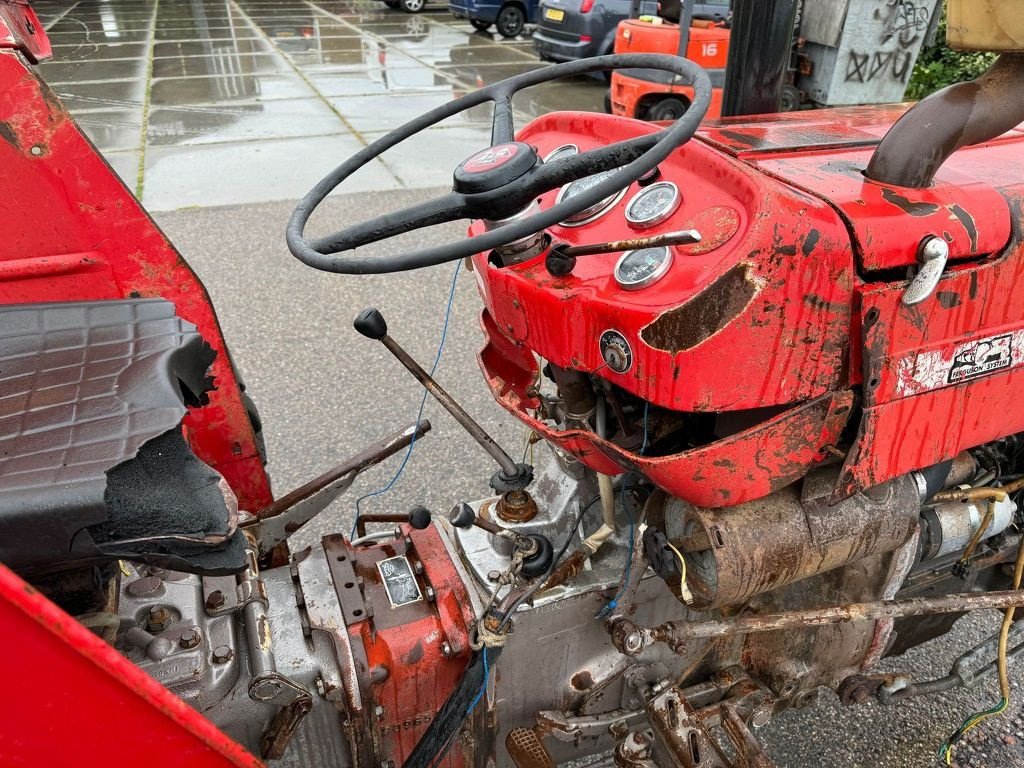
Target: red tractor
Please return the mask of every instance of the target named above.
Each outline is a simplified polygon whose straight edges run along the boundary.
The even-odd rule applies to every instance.
[[[254,766],[286,755],[308,766],[551,766],[594,753],[618,767],[770,765],[754,734],[785,708],[806,706],[822,686],[857,704],[948,691],[999,671],[1002,701],[966,721],[941,748],[946,760],[964,733],[1007,706],[1024,556],[1019,500],[1024,481],[1024,310],[1012,292],[1024,270],[1023,110],[1024,58],[1011,50],[1024,33],[1010,9],[988,46],[1009,49],[979,81],[951,87],[916,106],[835,110],[699,125],[711,104],[712,82],[696,64],[670,55],[612,55],[528,72],[456,99],[391,132],[329,173],[297,207],[285,235],[291,252],[310,267],[342,275],[399,272],[468,258],[481,296],[479,365],[495,399],[549,446],[550,461],[535,468],[512,459],[402,348],[374,308],[358,315],[356,331],[385,345],[495,459],[490,495],[479,501],[452,500],[452,511],[363,516],[354,540],[338,533],[296,552],[288,540],[365,469],[406,447],[430,425],[415,424],[279,498],[271,495],[247,406],[205,289],[32,68],[50,52],[37,18],[23,2],[0,1],[0,178],[5,229],[0,262],[0,654],[8,660],[0,763],[105,767],[145,758],[171,768]],[[326,195],[384,151],[450,115],[493,102],[492,143],[456,167],[451,193],[308,239],[304,224]],[[516,131],[510,102],[519,90],[549,80],[619,68],[661,70],[692,88],[691,107],[670,126],[590,113],[550,113]],[[875,664],[946,632],[958,615],[985,607],[1006,611],[1000,630],[946,671],[875,673]],[[371,247],[403,232],[469,218],[469,237],[408,252]],[[366,524],[392,526],[364,536]]]

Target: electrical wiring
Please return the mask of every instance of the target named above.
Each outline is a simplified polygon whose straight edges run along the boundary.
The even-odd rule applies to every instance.
[[[990,709],[971,715],[961,725],[940,747],[937,755],[948,765],[952,765],[952,750],[967,733],[987,719],[1002,713],[1008,708],[1011,696],[1007,659],[1008,635],[1013,622],[1015,607],[1011,606],[1005,610],[1000,632],[997,657],[999,681],[1001,697],[999,702]],[[1024,577],[1024,534],[1019,541],[1011,589],[1018,590]]]
[[[693,600],[693,596],[686,583],[687,572],[685,559],[681,552],[670,542],[666,541],[667,546],[673,551],[679,560],[681,576],[680,579],[680,595],[686,604],[690,604]]]
[[[635,546],[635,518],[626,501],[626,493],[631,476],[627,475],[623,481],[620,490],[620,496],[623,508],[627,515],[629,527],[628,534],[628,548],[623,575],[620,588],[615,596],[600,610],[595,614],[595,618],[605,618],[615,610],[628,587]]]
[[[535,581],[534,585],[517,598],[509,607],[497,631],[501,633],[505,629],[520,605],[531,597],[547,580],[567,550],[573,539],[576,531],[579,527],[585,514],[600,499],[599,495],[585,505],[578,514],[562,546],[552,560],[551,564],[545,573]]]
[[[356,514],[350,534],[350,538],[355,538],[358,522],[361,512],[361,503],[368,498],[385,494],[391,490],[400,478],[411,457],[416,441],[416,434],[423,417],[425,406],[429,395],[428,391],[424,388],[416,419],[414,432],[412,438],[400,465],[391,479],[384,487],[363,495],[356,500]],[[451,282],[440,340],[434,362],[429,375],[434,376],[438,368],[446,342],[452,309],[456,291],[456,287],[462,264],[461,259],[456,266]]]

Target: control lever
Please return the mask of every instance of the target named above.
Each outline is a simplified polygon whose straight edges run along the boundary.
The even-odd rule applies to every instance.
[[[576,246],[561,244],[553,246],[546,257],[545,265],[549,273],[554,276],[564,276],[570,274],[574,269],[577,257],[619,252],[638,249],[695,244],[701,242],[702,238],[698,230],[685,230],[644,237],[627,239],[602,243]]]
[[[477,515],[470,505],[464,502],[454,506],[449,513],[449,521],[454,527],[466,529],[475,526],[494,535],[510,540],[515,548],[520,552],[523,558],[521,574],[529,578],[536,578],[545,574],[553,562],[553,546],[548,538],[538,534],[524,534],[500,527],[492,521]]]
[[[354,322],[354,329],[368,338],[380,341],[398,360],[458,422],[498,464],[500,468],[491,479],[490,484],[499,494],[511,490],[520,490],[528,486],[533,480],[533,467],[526,464],[517,464],[486,432],[388,333],[387,323],[379,311],[371,307],[359,313]]]
[[[366,524],[395,523],[408,523],[413,529],[424,530],[430,526],[432,518],[431,511],[422,505],[415,505],[407,514],[389,513],[365,513],[360,515],[356,522],[356,534],[359,539],[367,534]]]
[[[949,244],[943,238],[935,236],[929,236],[919,246],[918,256],[919,270],[908,286],[902,297],[902,304],[909,306],[913,306],[927,299],[935,290],[943,274],[949,258],[950,252]]]

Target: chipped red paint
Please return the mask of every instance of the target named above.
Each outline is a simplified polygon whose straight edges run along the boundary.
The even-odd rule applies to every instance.
[[[963,449],[1024,429],[1024,411],[1013,398],[1024,371],[1024,349],[1015,351],[1012,366],[969,379],[926,391],[908,379],[907,368],[920,354],[937,354],[949,364],[975,340],[1002,351],[1010,344],[1000,334],[1019,332],[1024,343],[1024,314],[1010,289],[1024,277],[1024,247],[1013,233],[1024,225],[1019,159],[1024,139],[1022,128],[953,155],[927,190],[906,190],[871,182],[862,175],[874,147],[907,106],[897,105],[735,119],[709,124],[659,169],[682,190],[683,204],[658,232],[697,226],[706,239],[701,248],[677,248],[673,266],[662,280],[638,292],[622,292],[611,277],[618,254],[579,259],[572,276],[552,277],[540,257],[499,271],[478,256],[473,263],[485,305],[481,366],[497,400],[531,427],[602,473],[638,468],[662,488],[698,505],[726,506],[762,496],[804,474],[838,438],[846,420],[823,419],[814,403],[841,402],[860,418],[860,434],[848,454],[840,491],[846,494],[952,457]],[[558,431],[527,413],[539,404],[528,391],[538,373],[534,353],[562,368],[594,373],[660,408],[689,413],[735,411],[775,406],[774,417],[733,436],[674,456],[640,457],[584,431]],[[557,114],[544,116],[525,128],[519,138],[537,145],[541,154],[570,141],[582,150],[654,129],[612,117]],[[900,303],[920,244],[929,235],[943,238],[950,246],[950,264],[935,293],[915,308]],[[587,226],[551,229],[554,238],[574,245],[620,239],[631,233],[621,214],[635,186],[613,210]],[[606,329],[618,330],[630,343],[633,366],[622,374],[608,369],[597,342]],[[864,412],[850,408],[850,393],[863,386]]]
[[[412,547],[405,551],[403,543],[360,548],[356,553],[355,571],[363,580],[363,590],[367,604],[374,606],[374,615],[350,625],[349,632],[353,642],[364,646],[369,669],[380,668],[388,670],[385,678],[371,685],[371,712],[379,705],[384,713],[372,719],[371,726],[382,747],[376,757],[402,766],[430,722],[459,682],[471,655],[467,628],[475,619],[470,598],[437,529],[432,526],[420,532],[407,526],[402,529],[412,540]],[[422,583],[433,587],[436,598],[392,609],[376,568],[377,561],[403,553],[423,565]],[[470,764],[457,744],[441,764],[445,768],[461,768]],[[446,643],[451,652],[446,656],[442,650]]]
[[[140,759],[160,766],[188,768],[260,768],[264,764],[226,736],[200,714],[0,564],[0,654],[17,662],[6,665],[5,680],[8,694],[0,707],[6,736],[0,746],[0,764],[91,768],[138,763]],[[116,722],[116,738],[97,739],[112,732],[112,724]]]
[[[185,432],[197,455],[223,474],[234,490],[243,509],[256,510],[272,502],[269,485],[215,312],[201,282],[75,124],[62,105],[16,50],[0,50],[0,213],[5,228],[0,248],[0,304],[110,299],[134,296],[160,296],[174,302],[179,315],[194,324],[219,355],[211,368],[216,387],[207,406],[192,410],[185,420]],[[9,11],[20,7],[7,4],[0,7]]]
[[[50,43],[43,26],[32,8],[28,5],[27,0],[6,0],[0,6],[0,49],[16,49],[26,56],[31,63],[38,63],[51,58],[52,52]]]

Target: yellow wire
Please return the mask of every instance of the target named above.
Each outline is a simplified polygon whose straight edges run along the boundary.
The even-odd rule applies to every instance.
[[[680,551],[670,542],[666,542],[668,546],[676,555],[679,561],[681,574],[680,585],[680,595],[686,604],[692,602],[692,594],[686,584],[686,576],[687,572],[685,559]]]
[[[1011,606],[1005,609],[1004,616],[1000,631],[999,638],[997,661],[1001,698],[999,705],[991,710],[975,715],[958,731],[961,737],[987,719],[1005,711],[1009,707],[1011,693],[1007,666],[1007,657],[1008,635],[1013,622],[1016,606]],[[1024,535],[1022,535],[1018,547],[1017,557],[1015,563],[1012,586],[1012,590],[1018,590],[1024,578]],[[945,747],[945,758],[947,765],[951,765],[952,751],[952,744]]]

